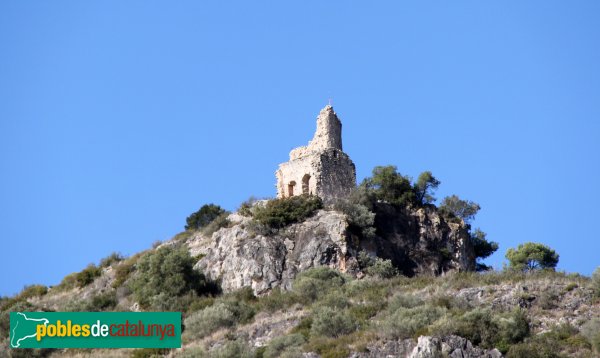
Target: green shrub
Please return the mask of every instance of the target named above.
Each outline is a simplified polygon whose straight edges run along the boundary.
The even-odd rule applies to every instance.
[[[214,204],[205,204],[197,211],[192,214],[186,218],[185,230],[195,230],[203,228],[209,224],[218,217],[227,212],[219,206]]]
[[[506,357],[507,358],[567,358],[563,355],[561,355],[557,349],[557,345],[553,342],[541,342],[533,340],[527,342],[516,344],[509,347]]]
[[[116,296],[116,291],[109,291],[93,296],[90,300],[90,305],[88,311],[104,311],[112,309],[116,306],[118,302]]]
[[[164,310],[172,310],[183,311],[186,306],[181,305],[187,300],[188,305],[195,295],[201,295],[218,293],[216,285],[205,278],[203,274],[193,268],[195,261],[190,255],[188,250],[182,246],[164,246],[141,257],[137,264],[137,271],[131,282],[130,286],[136,299],[142,307],[152,307]],[[182,301],[177,299],[189,294],[193,295]]]
[[[102,274],[102,268],[98,267],[93,264],[89,264],[85,269],[80,272],[75,274],[75,279],[77,286],[81,288],[86,286],[90,284],[98,277]]]
[[[222,347],[217,348],[210,352],[210,357],[215,358],[254,358],[254,351],[242,338],[237,340],[226,342]]]
[[[591,286],[594,292],[595,296],[600,298],[600,267],[598,267],[593,273],[591,279]]]
[[[289,332],[293,334],[297,333],[300,334],[306,339],[310,338],[310,333],[313,321],[312,317],[308,316],[301,319],[297,326],[294,327],[294,328]]]
[[[306,349],[312,352],[316,352],[322,358],[345,358],[350,356],[350,350],[348,347],[348,342],[344,338],[349,336],[343,336],[339,338],[317,337],[312,337],[309,342],[306,346]]]
[[[303,335],[299,334],[291,334],[288,335],[277,337],[270,341],[263,354],[263,358],[268,358],[289,357],[301,355],[301,346],[305,343],[305,339]]]
[[[18,298],[24,300],[34,297],[39,297],[45,295],[48,291],[48,287],[44,285],[28,285],[30,286],[25,286],[23,290],[19,293]]]
[[[420,298],[416,296],[412,295],[403,294],[399,294],[392,297],[389,301],[387,310],[391,313],[401,308],[413,308],[419,306],[424,305],[424,301]]]
[[[346,294],[341,290],[337,289],[328,293],[323,297],[319,300],[317,304],[322,307],[328,307],[334,309],[344,309],[350,307],[350,302]]]
[[[581,333],[588,341],[594,349],[596,353],[600,354],[600,319],[592,319],[584,324],[581,328]]]
[[[238,214],[248,217],[252,217],[254,213],[253,212],[253,208],[257,200],[255,197],[251,196],[250,198],[243,202],[241,204],[238,210]]]
[[[133,350],[132,355],[131,353],[131,358],[157,358],[167,356],[165,355],[169,353],[170,349],[158,348],[142,348],[144,349],[139,349]]]
[[[475,345],[479,345],[490,349],[495,347],[506,353],[509,346],[523,341],[529,334],[529,324],[524,311],[516,310],[509,312],[495,314],[489,309],[478,308],[464,314],[464,315],[451,321],[450,326],[445,328],[445,333],[450,334],[455,334],[468,339]]]
[[[102,259],[101,260],[99,266],[101,268],[105,268],[110,266],[114,264],[115,263],[122,261],[124,258],[120,253],[114,252],[108,256]]]
[[[295,292],[286,291],[282,291],[279,287],[275,287],[267,296],[262,296],[258,304],[261,310],[265,310],[269,312],[274,312],[290,306],[298,302],[299,301],[298,297]]]
[[[184,321],[185,330],[184,331],[185,335],[191,340],[196,340],[206,336],[221,328],[232,327],[236,322],[235,313],[230,310],[229,306],[223,302],[219,302],[200,311],[195,312],[189,315]]]
[[[410,308],[401,307],[385,318],[381,323],[381,334],[385,337],[393,339],[400,339],[413,338],[414,335],[426,333],[426,328],[433,323],[445,313],[445,310],[439,307],[432,307],[427,305]]]
[[[247,303],[233,298],[229,298],[222,301],[219,301],[199,311],[191,313],[184,321],[186,329],[185,331],[187,336],[193,339],[199,339],[211,333],[220,328],[225,328],[232,327],[239,323],[244,324],[249,322],[254,317],[255,309]]]
[[[215,232],[222,228],[226,228],[231,226],[231,222],[228,219],[229,214],[230,213],[226,212],[217,217],[202,229],[202,233],[207,236],[210,236]]]
[[[323,266],[307,270],[298,275],[293,284],[293,290],[297,295],[300,301],[306,303],[310,303],[325,295],[331,290],[342,286],[346,282],[346,278],[342,274],[335,270]]]
[[[279,229],[296,222],[300,222],[313,215],[319,209],[323,207],[321,199],[317,196],[303,195],[285,198],[269,200],[264,206],[258,206],[254,208],[254,220],[260,224],[268,228]]]
[[[184,348],[176,354],[176,358],[200,358],[209,357],[208,353],[206,351],[203,347],[199,346],[195,346],[197,347]]]
[[[384,279],[388,279],[398,275],[399,271],[398,270],[389,259],[385,260],[380,258],[376,258],[374,262],[371,266],[367,268],[367,272],[369,275]]]
[[[123,285],[130,276],[134,271],[135,265],[140,256],[136,256],[120,262],[115,268],[115,276],[112,285],[113,288],[117,288]]]
[[[342,199],[335,202],[334,209],[345,214],[350,228],[360,232],[363,237],[367,239],[375,237],[376,231],[374,226],[375,220],[375,214],[365,205],[358,203],[354,203],[347,199]]]
[[[320,337],[337,337],[351,333],[357,329],[357,324],[348,313],[348,312],[335,309],[328,307],[322,307],[313,312],[313,319],[311,327],[311,336]]]

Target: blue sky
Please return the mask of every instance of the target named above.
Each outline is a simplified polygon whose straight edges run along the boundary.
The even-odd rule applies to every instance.
[[[600,238],[597,230],[600,174],[600,3],[596,1],[545,1],[361,2],[339,1],[256,2],[194,1],[7,1],[0,3],[0,233],[2,248],[0,294],[13,294],[29,283],[57,284],[63,276],[117,251],[128,255],[147,248],[156,240],[165,240],[182,230],[187,215],[210,201],[232,210],[251,195],[262,197],[275,195],[275,169],[293,147],[306,144],[314,132],[316,115],[330,98],[343,123],[344,149],[355,162],[359,181],[377,165],[396,164],[400,172],[414,177],[428,169],[442,182],[437,197],[454,194],[477,202],[483,207],[475,221],[501,249],[487,262],[501,268],[506,249],[527,241],[545,242],[560,254],[559,270],[589,274],[600,264]]]

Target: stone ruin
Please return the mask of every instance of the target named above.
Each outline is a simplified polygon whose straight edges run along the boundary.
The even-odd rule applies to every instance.
[[[355,165],[346,153],[342,149],[342,125],[332,106],[328,105],[320,111],[317,120],[317,128],[314,136],[307,146],[295,148],[290,153],[290,161],[280,164],[276,172],[277,184],[277,198],[283,198],[305,194],[320,196],[325,204],[329,204],[337,199],[348,195],[356,185]]]

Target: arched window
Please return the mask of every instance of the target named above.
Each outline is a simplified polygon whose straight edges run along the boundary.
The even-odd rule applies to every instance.
[[[310,175],[306,174],[305,174],[302,179],[302,193],[305,194],[311,194],[309,191],[309,189]]]
[[[296,182],[295,181],[291,181],[288,185],[288,196],[290,197],[294,196],[294,188],[296,184]]]

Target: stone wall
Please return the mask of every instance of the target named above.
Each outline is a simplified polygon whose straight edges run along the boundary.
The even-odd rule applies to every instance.
[[[341,136],[342,124],[331,106],[326,106],[319,114],[317,118],[317,128],[314,136],[307,146],[295,148],[290,153],[290,161],[281,164],[276,172],[277,184],[277,197],[281,198],[304,194],[318,195],[326,204],[337,198],[347,195],[356,185],[355,166],[347,154],[342,151],[342,140]]]

